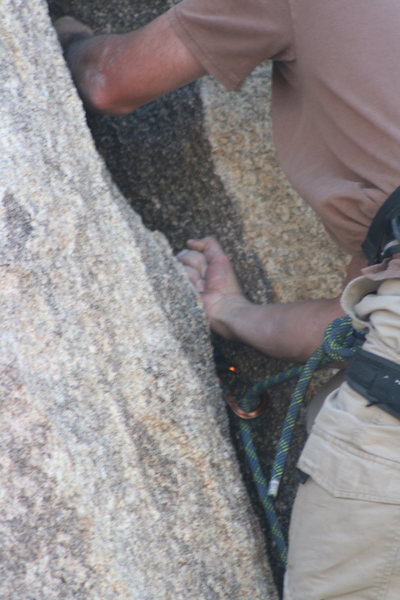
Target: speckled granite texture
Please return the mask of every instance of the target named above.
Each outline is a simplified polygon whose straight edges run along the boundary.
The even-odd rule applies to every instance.
[[[44,0],[3,0],[0,18],[0,66],[3,84],[0,94],[0,278],[0,450],[0,597],[10,600],[263,600],[276,598],[262,539],[239,474],[211,358],[211,350],[204,316],[163,235],[148,231],[114,185],[96,152],[49,20]],[[137,166],[145,184],[150,171],[142,172],[140,160]],[[154,204],[161,201],[152,190]],[[96,3],[85,2],[88,11]]]
[[[339,290],[347,259],[339,253],[310,209],[293,191],[278,166],[273,145],[270,113],[270,70],[267,63],[256,69],[239,92],[228,92],[209,77],[138,109],[133,115],[118,118],[89,114],[88,121],[96,145],[116,183],[149,228],[163,231],[175,251],[183,247],[186,239],[211,233],[217,236],[232,259],[243,287],[250,298],[256,301],[277,300],[285,301],[336,294]],[[141,26],[174,4],[173,0],[62,0],[48,0],[52,17],[70,14],[84,21],[98,32],[125,31]],[[254,422],[255,438],[265,470],[269,470],[291,388],[286,386],[273,391],[273,403],[266,416]],[[214,339],[227,358],[239,366],[248,377],[256,381],[288,365],[263,356],[242,345]],[[304,439],[304,429],[300,423],[294,437],[293,447],[278,503],[278,509],[286,528],[297,483],[297,476],[294,467]],[[246,483],[263,528],[263,516],[241,450],[236,423],[231,421],[233,437]],[[273,548],[269,547],[269,554],[277,574]],[[242,388],[233,390],[240,395]]]

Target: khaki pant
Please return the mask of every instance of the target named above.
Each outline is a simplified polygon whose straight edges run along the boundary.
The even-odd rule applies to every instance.
[[[400,420],[388,414],[376,406],[367,407],[367,401],[344,382],[338,389],[330,393],[317,417],[299,463],[299,468],[311,476],[299,488],[294,507],[290,528],[289,557],[284,596],[284,600],[400,600]],[[352,316],[356,328],[368,327],[368,332],[364,349],[400,364],[400,278],[375,283],[363,277],[352,282],[344,292],[343,305]]]

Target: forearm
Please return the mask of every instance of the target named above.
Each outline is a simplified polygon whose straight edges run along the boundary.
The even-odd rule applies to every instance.
[[[104,112],[115,114],[125,114],[150,101],[203,75],[204,71],[200,64],[190,53],[176,35],[169,24],[168,17],[164,14],[146,26],[130,33],[115,35],[103,35],[92,37],[70,48],[66,56],[75,83],[85,103],[92,108]]]
[[[250,302],[242,295],[219,304],[213,315],[212,328],[231,339],[236,339],[255,347],[262,352],[275,357],[296,361],[305,361],[322,342],[324,332],[329,323],[336,318],[343,316],[344,312],[340,304],[340,296],[331,299],[309,300],[284,304],[277,303],[271,304],[257,305]],[[362,256],[353,258],[348,266],[344,285],[356,277],[360,275],[361,270],[366,264],[366,259]],[[221,310],[222,305],[226,308]]]
[[[338,298],[327,300],[313,300],[284,304],[270,304],[256,305],[244,299],[235,301],[226,306],[226,310],[221,316],[214,319],[213,328],[217,331],[223,328],[229,338],[244,342],[256,348],[267,355],[294,361],[305,361],[322,341],[326,326],[334,319],[344,314]]]

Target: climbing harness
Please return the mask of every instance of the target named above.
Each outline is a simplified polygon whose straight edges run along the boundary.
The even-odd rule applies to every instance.
[[[274,504],[274,500],[277,496],[282,478],[293,432],[299,411],[312,377],[316,370],[335,362],[342,362],[350,360],[363,341],[363,336],[352,328],[350,317],[342,317],[332,322],[326,330],[323,343],[311,356],[305,365],[288,369],[263,381],[251,386],[241,401],[232,403],[232,395],[223,384],[222,387],[225,397],[237,416],[241,417],[239,426],[241,438],[244,450],[271,533],[281,564],[285,567],[287,563],[287,545]],[[266,481],[252,437],[252,431],[249,419],[260,416],[267,406],[266,390],[296,377],[298,381],[294,389],[278,443],[269,483]],[[220,374],[227,369],[234,373],[237,368],[229,366],[222,360],[221,356],[217,354],[216,358],[217,370]],[[250,410],[257,398],[262,398],[256,410]]]

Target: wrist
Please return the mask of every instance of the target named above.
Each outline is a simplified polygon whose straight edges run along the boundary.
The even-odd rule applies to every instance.
[[[241,295],[231,295],[233,296],[223,298],[215,305],[208,315],[209,316],[211,329],[215,332],[230,340],[242,340],[241,330],[243,329],[243,325],[246,321],[251,310],[255,305]]]

